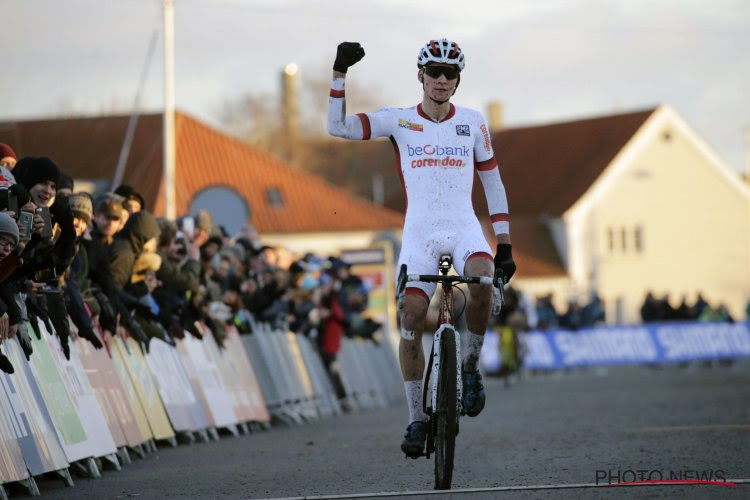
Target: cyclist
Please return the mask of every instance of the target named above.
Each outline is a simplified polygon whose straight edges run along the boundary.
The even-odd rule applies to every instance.
[[[458,86],[465,63],[464,55],[458,44],[446,39],[430,41],[419,50],[417,61],[417,79],[422,84],[423,94],[421,104],[408,108],[385,108],[376,112],[345,116],[345,79],[348,68],[364,57],[364,50],[358,42],[344,42],[338,45],[328,106],[328,132],[334,136],[359,140],[389,137],[395,149],[407,204],[401,251],[397,268],[405,263],[410,274],[437,274],[439,255],[451,253],[456,271],[460,274],[492,276],[495,268],[501,269],[506,283],[516,270],[511,250],[507,199],[494,155],[486,122],[478,111],[453,105],[450,101]],[[401,305],[401,333],[399,355],[409,413],[409,424],[401,449],[408,457],[416,458],[422,455],[426,438],[426,416],[423,410],[423,378],[425,363],[421,339],[429,303],[436,288],[435,283],[409,283]],[[478,367],[479,357],[492,305],[492,293],[490,285],[470,285],[467,308],[468,342],[462,365],[463,407],[469,416],[477,416],[485,406],[485,395]],[[494,258],[473,209],[471,195],[475,169],[482,182],[497,243]]]

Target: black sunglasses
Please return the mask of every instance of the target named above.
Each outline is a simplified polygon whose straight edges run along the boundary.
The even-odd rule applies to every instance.
[[[429,65],[424,67],[425,73],[432,78],[438,78],[443,74],[447,80],[452,80],[457,78],[460,72],[458,68],[454,66],[437,66]]]

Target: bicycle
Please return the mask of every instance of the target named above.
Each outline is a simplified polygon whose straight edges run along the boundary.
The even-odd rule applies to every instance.
[[[401,265],[397,286],[397,298],[401,301],[407,282],[435,282],[441,285],[438,328],[434,334],[432,348],[424,381],[423,409],[428,418],[425,456],[429,459],[431,454],[435,453],[435,489],[451,489],[455,444],[455,439],[459,431],[459,416],[464,413],[462,406],[462,380],[459,368],[462,362],[460,350],[460,336],[453,324],[453,288],[460,283],[490,285],[495,286],[493,313],[497,314],[505,301],[502,292],[504,284],[501,271],[497,269],[494,277],[476,276],[448,276],[452,264],[452,258],[448,254],[440,257],[439,275],[409,275],[405,264]],[[429,407],[427,397],[428,387],[430,388]]]

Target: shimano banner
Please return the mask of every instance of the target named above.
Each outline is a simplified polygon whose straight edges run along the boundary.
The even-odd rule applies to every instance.
[[[523,365],[528,369],[553,369],[578,366],[641,363],[658,363],[744,357],[750,356],[750,323],[680,323],[676,322],[627,326],[605,326],[575,331],[560,330],[532,331],[522,336],[526,349]]]

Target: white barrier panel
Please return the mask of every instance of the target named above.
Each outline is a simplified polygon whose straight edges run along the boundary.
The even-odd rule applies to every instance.
[[[227,427],[238,423],[233,410],[233,400],[226,390],[217,366],[213,359],[207,343],[213,340],[210,332],[206,331],[202,341],[196,339],[186,331],[184,338],[177,340],[177,349],[186,372],[213,425],[219,427]]]
[[[224,342],[225,348],[218,351],[224,366],[225,378],[231,380],[230,388],[233,392],[236,401],[235,412],[240,422],[268,422],[270,419],[255,373],[243,346],[236,328],[231,327],[227,329],[227,336]]]
[[[13,338],[2,343],[5,353],[13,365],[15,370],[13,375],[0,374],[8,404],[12,411],[13,428],[16,434],[26,466],[33,476],[48,472],[68,468],[68,463],[49,411],[44,401],[39,387],[17,339]],[[27,325],[32,336],[31,327]]]
[[[117,448],[96,397],[78,356],[75,343],[70,342],[70,360],[66,360],[60,346],[59,339],[55,336],[48,336],[47,339],[50,346],[50,350],[54,358],[73,404],[88,438],[86,446],[80,446],[80,453],[92,453],[87,456],[100,457],[116,453]]]
[[[114,339],[125,361],[125,366],[144,410],[148,423],[154,438],[160,440],[173,439],[175,435],[170,423],[147,365],[139,344],[134,339],[129,337],[124,340],[119,336]]]
[[[47,340],[50,336],[43,321],[38,320],[38,327],[43,338],[38,339],[34,333],[31,334],[33,353],[30,360],[30,364],[35,378],[39,385],[43,399],[48,408],[68,461],[73,462],[94,456],[97,448],[84,429],[76,407],[72,400],[61,374],[56,358]],[[60,350],[58,342],[56,349]]]
[[[133,415],[137,432],[137,437],[134,433],[126,434],[129,446],[134,447],[144,443],[154,437],[148,422],[145,410],[138,395],[134,384],[128,372],[125,345],[119,337],[109,337],[112,366],[119,381]]]
[[[210,426],[208,418],[201,404],[198,399],[176,351],[172,346],[158,339],[153,339],[150,343],[150,350],[145,357],[174,430],[179,431],[196,431],[205,429]]]

